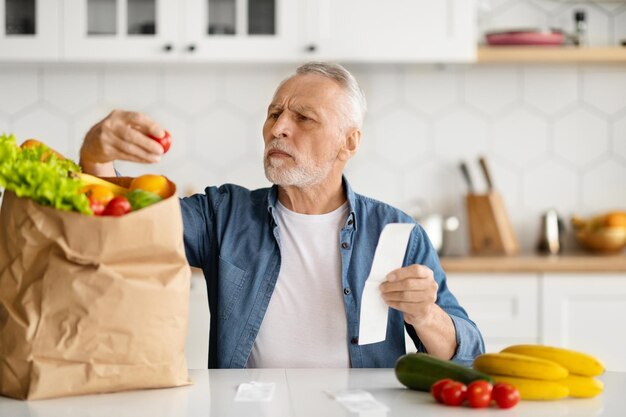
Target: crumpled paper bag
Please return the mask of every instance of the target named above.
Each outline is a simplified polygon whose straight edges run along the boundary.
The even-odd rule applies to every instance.
[[[54,210],[6,191],[0,214],[0,394],[21,399],[36,399],[137,389],[179,386],[189,384],[184,347],[187,329],[190,269],[185,256],[181,213],[178,198],[174,195],[154,205],[120,217],[98,217]],[[127,185],[129,178],[115,179],[118,184]]]

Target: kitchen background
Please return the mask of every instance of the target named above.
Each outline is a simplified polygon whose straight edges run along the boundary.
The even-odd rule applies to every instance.
[[[418,206],[427,211],[463,216],[463,194],[467,192],[458,168],[459,160],[469,161],[476,182],[480,185],[477,156],[485,155],[492,168],[497,188],[503,195],[522,249],[530,252],[536,243],[541,212],[554,207],[566,218],[575,213],[585,215],[611,208],[623,207],[626,200],[626,73],[622,65],[535,64],[407,65],[409,64],[346,64],[365,89],[369,108],[365,123],[361,150],[346,170],[355,190],[398,206],[413,214]],[[157,165],[150,167],[121,163],[117,167],[128,176],[152,171],[170,176],[184,193],[199,192],[207,185],[231,182],[251,187],[267,186],[261,164],[262,152],[261,128],[266,108],[276,85],[296,68],[291,64],[168,64],[81,64],[7,64],[0,67],[0,131],[14,132],[19,139],[35,136],[75,159],[86,130],[115,108],[143,111],[171,131],[174,141],[171,152]],[[590,45],[615,44],[626,35],[626,3],[569,3],[529,0],[481,1],[478,33],[499,28],[557,26],[567,30],[573,29],[573,10],[584,9],[588,17],[588,40]],[[449,244],[448,253],[464,253],[467,249],[465,222]]]
[[[392,203],[413,214],[418,210],[461,217],[461,228],[448,237],[446,254],[468,253],[467,222],[464,215],[464,196],[467,190],[459,170],[459,161],[468,162],[477,190],[486,189],[478,167],[478,156],[485,156],[492,169],[496,187],[502,193],[523,253],[533,252],[539,234],[541,213],[554,207],[567,221],[572,214],[587,215],[626,207],[626,73],[619,43],[626,38],[626,1],[479,0],[477,42],[483,42],[484,31],[517,28],[557,27],[572,32],[575,10],[585,10],[587,42],[592,47],[614,46],[612,58],[601,63],[517,64],[518,50],[508,63],[433,64],[440,61],[468,62],[474,49],[474,29],[469,12],[471,1],[396,0],[388,3],[412,10],[403,14],[374,2],[318,0],[279,1],[277,27],[299,39],[239,40],[232,42],[209,35],[232,32],[233,28],[209,20],[208,33],[203,8],[247,3],[243,0],[157,0],[41,0],[37,2],[42,42],[27,49],[28,40],[0,36],[0,131],[14,132],[20,141],[33,136],[75,159],[86,131],[115,108],[143,111],[173,133],[173,148],[158,165],[117,164],[123,174],[163,173],[176,182],[182,194],[202,191],[205,186],[233,182],[252,188],[268,185],[263,175],[261,130],[267,105],[278,83],[295,70],[294,58],[316,55],[304,40],[319,42],[319,49],[332,56],[369,56],[358,63],[345,62],[364,88],[369,104],[360,152],[348,166],[347,174],[356,191]],[[486,271],[451,267],[455,257],[446,257],[450,287],[480,327],[490,352],[515,343],[542,343],[567,346],[601,355],[611,370],[626,370],[623,335],[612,331],[606,318],[626,316],[626,290],[620,257],[602,258],[597,269],[529,269],[527,260],[505,270],[492,269],[489,259]],[[199,273],[191,285],[190,326],[187,355],[190,368],[206,368],[208,323],[206,287]],[[136,21],[150,4],[157,5],[161,18],[156,36],[136,37],[136,33],[154,34],[156,26]],[[362,14],[411,36],[399,39],[395,33],[360,24]],[[0,23],[3,9],[36,3],[32,0],[0,0]],[[11,30],[30,33],[33,21],[17,21]],[[316,30],[325,20],[331,35],[326,40]],[[251,5],[273,8],[274,1],[256,0]],[[263,33],[274,33],[274,24],[253,28]],[[413,41],[419,43],[419,53],[404,48]],[[129,27],[126,39],[115,32],[115,21],[122,31]],[[111,6],[119,3],[130,7],[111,13]],[[567,49],[553,48],[560,57]],[[596,53],[601,48],[591,48],[583,53]],[[566,247],[574,247],[570,234]],[[54,63],[60,56],[66,63]]]

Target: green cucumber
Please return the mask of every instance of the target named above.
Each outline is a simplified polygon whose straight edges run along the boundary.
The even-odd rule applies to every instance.
[[[395,373],[397,378],[402,384],[411,389],[422,391],[429,391],[432,384],[440,379],[449,378],[453,380],[468,384],[476,380],[485,380],[493,384],[493,379],[488,375],[468,367],[453,362],[440,359],[425,353],[410,353],[399,358],[395,366]]]

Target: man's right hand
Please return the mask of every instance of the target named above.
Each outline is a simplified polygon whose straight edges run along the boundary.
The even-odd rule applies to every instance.
[[[80,164],[84,172],[100,176],[116,176],[112,162],[116,160],[123,160],[144,163],[152,163],[159,162],[163,153],[163,148],[159,143],[151,139],[147,135],[162,138],[166,132],[156,123],[142,113],[119,110],[114,110],[106,117],[90,129],[86,135],[80,151]]]

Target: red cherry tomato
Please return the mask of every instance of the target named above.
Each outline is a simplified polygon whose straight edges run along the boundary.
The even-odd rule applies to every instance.
[[[437,381],[431,385],[431,391],[430,389],[431,394],[436,401],[443,404],[443,401],[441,397],[441,392],[444,386],[449,383],[454,382],[453,380],[449,378],[445,378]]]
[[[154,136],[150,135],[147,136],[159,143],[163,148],[164,153],[167,153],[171,145],[172,140],[169,132],[165,130],[165,134],[162,138],[158,138]]]
[[[520,400],[520,395],[518,390],[513,386],[509,384],[505,383],[496,383],[493,387],[493,391],[492,396],[499,408],[510,408],[515,406]]]
[[[460,406],[466,398],[467,391],[467,387],[463,383],[457,382],[450,382],[443,387],[441,393],[441,397],[444,404],[450,406]]]
[[[103,215],[112,216],[121,216],[131,211],[131,206],[129,202],[125,197],[121,196],[117,196],[109,202],[104,210]]]
[[[98,216],[102,215],[105,209],[105,204],[101,201],[93,197],[94,196],[90,196],[88,197],[89,201],[89,205],[93,213],[93,214]]]
[[[491,401],[493,387],[489,382],[482,380],[478,380],[469,384],[467,388],[467,400],[470,407],[475,408],[483,408],[488,407]]]

